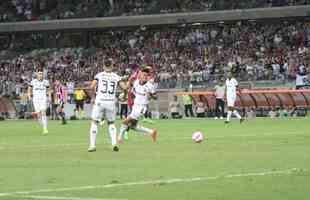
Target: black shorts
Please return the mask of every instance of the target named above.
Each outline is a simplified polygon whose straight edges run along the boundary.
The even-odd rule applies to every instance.
[[[60,101],[60,102],[52,105],[53,107],[53,109],[64,109],[64,102]]]
[[[84,100],[76,100],[76,110],[80,110],[79,109],[83,110],[84,108]]]
[[[59,105],[59,108],[63,109],[64,107],[64,102],[62,100]]]

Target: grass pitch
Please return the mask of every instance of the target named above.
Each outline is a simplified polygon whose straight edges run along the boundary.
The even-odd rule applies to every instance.
[[[70,121],[68,125],[63,126],[58,122],[49,121],[49,134],[45,136],[41,135],[41,130],[38,124],[32,121],[10,121],[0,122],[0,200],[95,200],[105,200],[109,199],[120,200],[204,200],[208,199],[231,200],[259,200],[263,199],[282,200],[308,200],[310,195],[310,119],[284,119],[280,120],[262,119],[248,121],[240,125],[236,120],[226,126],[222,121],[192,119],[194,120],[170,120],[158,121],[154,124],[144,124],[149,127],[155,127],[159,130],[158,144],[153,144],[150,138],[131,131],[129,141],[120,146],[120,152],[112,152],[106,126],[101,128],[97,140],[97,152],[87,153],[89,134],[89,121]],[[195,131],[202,131],[207,139],[199,144],[192,143],[191,134]]]

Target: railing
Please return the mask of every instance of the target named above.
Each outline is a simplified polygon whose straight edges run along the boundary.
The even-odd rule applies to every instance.
[[[124,27],[146,25],[160,25],[173,24],[196,23],[211,23],[225,21],[250,20],[255,20],[275,18],[304,17],[309,16],[310,7],[308,4],[304,6],[278,7],[237,10],[194,12],[181,13],[169,14],[147,15],[112,17],[95,18],[73,19],[61,20],[39,21],[4,23],[0,23],[0,33],[23,32],[53,31],[58,30],[64,31],[67,30],[81,30],[98,29],[118,27]]]
[[[294,90],[296,89],[263,89],[259,90],[242,90],[237,93],[236,107],[243,108],[251,108],[266,107],[270,108],[277,107],[310,107],[310,89]],[[208,108],[215,109],[215,97],[213,91],[205,91],[203,92],[177,92],[176,95],[189,95],[193,97],[197,101],[204,101]]]

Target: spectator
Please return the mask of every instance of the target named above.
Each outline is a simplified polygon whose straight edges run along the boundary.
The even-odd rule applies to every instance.
[[[308,77],[305,72],[304,70],[300,71],[296,74],[296,87],[297,91],[298,89],[302,89],[304,87],[308,85]]]
[[[278,113],[275,108],[272,108],[269,112],[268,114],[270,118],[275,119],[273,118],[277,118],[278,114]]]
[[[184,112],[186,117],[194,117],[193,108],[192,104],[193,102],[192,96],[188,95],[189,94],[184,94],[183,96]]]
[[[177,96],[173,96],[173,100],[169,103],[169,107],[171,116],[173,119],[178,119],[182,118],[182,116],[180,112],[181,108],[179,101],[178,103],[178,98]]]
[[[279,111],[279,117],[281,118],[285,118],[289,116],[288,111],[286,108],[287,107],[282,107]]]
[[[215,87],[216,106],[216,115],[215,119],[223,119],[225,116],[224,112],[225,104],[224,100],[225,90],[224,80],[222,79],[220,79],[219,84],[218,83]]]
[[[68,101],[71,105],[74,101],[74,95],[75,85],[74,81],[68,81],[66,85],[68,97]]]
[[[200,94],[199,99],[196,103],[196,114],[198,118],[204,118],[205,116],[205,110],[206,112],[205,104],[203,100],[204,97],[201,95]]]
[[[50,109],[50,115],[52,120],[58,120],[59,118],[58,119],[58,114],[57,109],[59,105],[57,94],[57,92],[54,86],[54,84],[51,90],[51,97],[50,104],[51,102]]]
[[[85,115],[84,112],[84,105],[86,98],[86,94],[82,88],[77,88],[75,91],[74,95],[75,95],[76,111],[76,113],[75,114],[77,119],[83,119]]]
[[[23,89],[21,94],[20,95],[20,106],[21,104],[20,110],[22,113],[26,113],[28,110],[28,97],[26,89]]]
[[[256,112],[255,108],[248,108],[246,114],[246,118],[248,119],[252,119],[256,118]]]
[[[297,108],[292,106],[288,108],[288,116],[295,117],[297,117],[298,112],[297,114]]]

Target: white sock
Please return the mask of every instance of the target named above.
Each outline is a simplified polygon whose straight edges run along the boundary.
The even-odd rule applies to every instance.
[[[117,135],[116,137],[117,131],[116,126],[114,124],[110,124],[109,127],[108,127],[111,139],[112,146],[115,146],[117,143],[117,137],[116,139]]]
[[[234,115],[239,119],[241,119],[241,117],[237,110],[236,110],[232,112],[234,113]]]
[[[228,111],[227,116],[227,121],[231,121],[230,120],[232,114],[232,111]]]
[[[47,129],[47,116],[46,115],[42,115],[42,125],[44,129]]]
[[[43,124],[42,115],[39,115],[37,119],[39,124],[43,127]]]
[[[91,148],[96,147],[96,139],[98,127],[97,123],[93,122],[91,123],[90,132],[90,146]]]
[[[133,129],[139,132],[141,132],[145,134],[151,135],[153,132],[153,130],[142,126],[137,125],[139,126],[137,126]]]
[[[122,124],[120,130],[120,132],[119,137],[123,139],[124,137],[125,132],[127,131],[128,127],[127,125]]]

